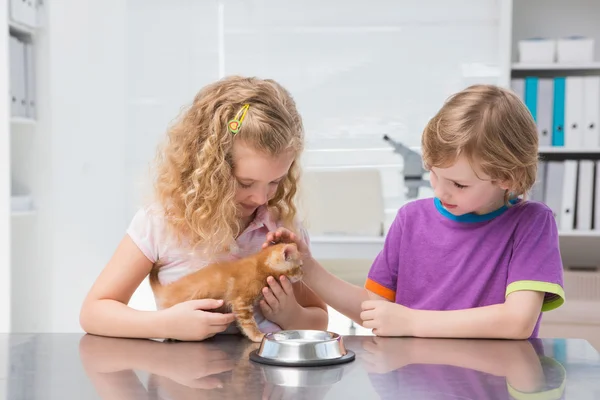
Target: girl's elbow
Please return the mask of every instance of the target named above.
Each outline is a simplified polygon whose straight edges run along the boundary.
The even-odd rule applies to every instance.
[[[304,323],[309,329],[322,330],[327,330],[329,317],[327,310],[319,307],[308,307],[304,309],[307,313],[304,318]]]
[[[91,323],[88,310],[86,306],[83,306],[80,311],[79,316],[79,323],[84,332],[89,333],[87,334],[92,333],[91,330]]]
[[[318,314],[317,321],[317,325],[319,330],[327,330],[329,321],[329,317],[328,312],[326,309],[321,309],[321,310]]]
[[[95,317],[93,314],[93,308],[91,303],[86,300],[82,305],[79,315],[79,323],[84,332],[90,334],[95,334],[94,327],[94,323]]]
[[[85,314],[84,313],[80,313],[79,318],[79,323],[81,328],[85,333],[90,334],[94,332],[91,332],[91,327],[89,321],[88,323],[89,320]]]

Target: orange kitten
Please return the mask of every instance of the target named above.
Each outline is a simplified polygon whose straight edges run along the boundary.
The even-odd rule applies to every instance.
[[[282,275],[288,277],[292,283],[302,279],[301,256],[295,244],[291,243],[281,243],[266,248],[257,253],[239,260],[221,262],[209,265],[174,282],[162,286],[158,280],[158,266],[152,269],[149,279],[152,289],[161,308],[168,308],[178,303],[190,300],[208,298],[224,300],[224,306],[219,309],[220,313],[231,310],[235,315],[241,331],[253,341],[258,342],[262,340],[263,335],[260,331],[254,318],[253,310],[257,303],[262,297],[262,288],[268,286],[266,281],[268,277],[272,276],[277,279]]]

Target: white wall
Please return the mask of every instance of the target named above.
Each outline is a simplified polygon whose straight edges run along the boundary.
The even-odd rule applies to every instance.
[[[297,101],[307,129],[310,145],[318,147],[387,147],[381,138],[385,132],[411,146],[418,146],[423,127],[447,96],[474,82],[496,82],[500,73],[500,0],[442,0],[423,2],[419,0],[333,1],[323,2],[317,0],[283,3],[274,0],[254,1],[232,0],[224,2],[224,74],[238,73],[274,77],[290,89]]]
[[[78,313],[81,303],[89,287],[114,250],[126,226],[128,201],[127,196],[128,176],[124,172],[128,155],[126,147],[127,128],[126,107],[126,35],[125,4],[122,0],[50,2],[48,27],[50,43],[51,126],[52,182],[52,259],[51,331],[79,331]]]
[[[167,126],[178,114],[182,106],[189,104],[198,90],[203,86],[218,79],[217,1],[172,0],[167,2],[159,0],[128,0],[125,17],[127,29],[121,40],[125,41],[126,50],[124,69],[126,75],[125,98],[127,114],[126,133],[123,138],[127,187],[126,212],[131,216],[147,192],[148,180],[148,163],[154,158],[157,142],[163,139]]]
[[[473,82],[496,82],[500,75],[498,2],[494,0],[417,1],[323,2],[315,0],[283,4],[277,1],[109,0],[70,0],[49,3],[47,30],[41,35],[47,46],[46,92],[40,112],[44,115],[38,127],[39,143],[51,153],[38,154],[43,165],[37,183],[39,233],[29,269],[16,269],[19,294],[15,309],[20,316],[18,330],[41,331],[79,331],[78,312],[87,290],[110,257],[142,199],[147,179],[147,166],[167,125],[202,86],[220,76],[237,73],[275,78],[288,87],[296,99],[306,125],[310,148],[369,147],[386,149],[386,160],[399,162],[381,138],[385,132],[410,145],[417,145],[423,126],[449,94]],[[131,302],[136,308],[151,309],[154,305],[147,286],[141,286]],[[319,163],[319,153],[307,153],[306,161]],[[373,151],[373,160],[382,161],[380,149]],[[21,238],[21,252],[28,250],[26,238]]]

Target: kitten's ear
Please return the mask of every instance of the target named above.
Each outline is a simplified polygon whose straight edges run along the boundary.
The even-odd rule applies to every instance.
[[[296,246],[293,244],[287,244],[283,249],[283,254],[285,261],[287,261],[291,260],[291,257],[292,253],[296,251]]]

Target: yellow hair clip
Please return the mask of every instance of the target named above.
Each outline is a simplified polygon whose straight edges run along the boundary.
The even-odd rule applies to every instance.
[[[238,112],[234,118],[228,122],[228,128],[230,132],[234,135],[238,133],[241,127],[243,121],[246,115],[249,108],[249,104],[245,104]]]

